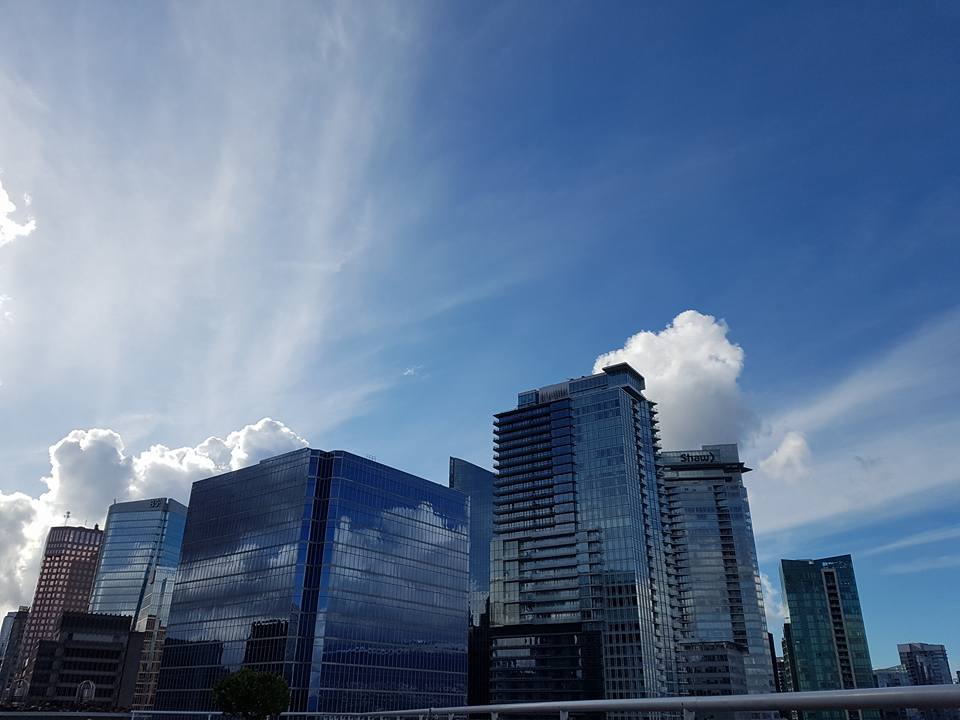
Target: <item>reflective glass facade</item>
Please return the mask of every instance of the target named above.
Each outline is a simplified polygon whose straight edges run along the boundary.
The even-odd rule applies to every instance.
[[[470,601],[469,670],[468,705],[489,704],[489,606],[490,584],[490,545],[493,533],[493,508],[495,475],[489,471],[458,458],[450,458],[449,486],[466,494],[470,500]]]
[[[496,469],[491,575],[491,701],[498,702],[662,696],[676,693],[672,605],[665,550],[663,488],[657,472],[658,445],[654,404],[643,397],[644,379],[625,363],[609,367],[594,375],[519,394],[517,409],[496,415]]]
[[[672,555],[677,585],[677,624],[678,658],[682,668],[681,691],[691,695],[718,695],[775,692],[775,683],[750,511],[742,474],[750,470],[740,462],[737,445],[706,445],[699,449],[662,452],[661,461],[667,502]],[[770,717],[769,713],[729,713],[731,717]]]
[[[133,620],[133,630],[144,634],[132,707],[137,710],[151,708],[154,701],[167,622],[186,520],[187,507],[169,497],[145,500],[112,504],[108,512],[98,568],[90,603],[90,613],[130,616]]]
[[[781,581],[787,609],[784,649],[788,655],[792,686],[795,691],[806,691],[874,687],[875,683],[851,555],[830,558],[781,561]],[[861,717],[876,719],[880,715],[875,711],[825,711],[814,713],[802,713],[807,718],[846,718],[857,720]]]
[[[244,666],[282,674],[291,688],[291,711],[356,712],[463,704],[466,698],[467,670],[469,501],[462,493],[348,453],[303,449],[230,473],[200,481],[193,486],[157,694],[157,709],[212,710],[211,688],[221,677]]]
[[[110,507],[105,525],[99,563],[90,602],[90,613],[124,615],[134,618],[136,623],[145,624],[147,617],[152,615],[165,624],[168,613],[173,580],[178,563],[188,508],[176,501],[165,497],[132,502],[116,503]]]

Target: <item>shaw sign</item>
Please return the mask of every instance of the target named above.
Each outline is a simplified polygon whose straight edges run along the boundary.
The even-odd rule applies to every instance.
[[[680,453],[680,460],[683,462],[715,462],[715,455],[711,452],[702,452],[700,453]]]

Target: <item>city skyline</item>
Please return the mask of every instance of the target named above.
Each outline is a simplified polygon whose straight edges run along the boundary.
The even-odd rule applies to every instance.
[[[618,5],[607,15],[568,3],[463,7],[438,4],[286,5],[268,13],[252,4],[110,8],[37,2],[5,7],[0,44],[0,537],[10,551],[0,558],[0,612],[30,601],[47,530],[69,511],[75,524],[102,523],[110,502],[169,496],[186,502],[191,482],[303,446],[344,447],[443,484],[450,455],[491,468],[491,416],[511,404],[517,389],[590,374],[602,358],[632,362],[658,405],[664,448],[737,442],[744,462],[772,631],[779,634],[778,559],[853,554],[874,664],[895,666],[898,642],[943,643],[956,663],[960,650],[952,598],[960,589],[960,482],[949,452],[960,430],[960,311],[957,301],[960,106],[954,84],[960,16],[948,5],[879,3],[870,14],[854,8],[764,8],[762,12]]]

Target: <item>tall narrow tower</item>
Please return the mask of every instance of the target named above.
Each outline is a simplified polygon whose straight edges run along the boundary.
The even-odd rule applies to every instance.
[[[657,473],[658,444],[654,404],[643,396],[644,379],[627,364],[617,364],[591,376],[520,393],[517,408],[498,414],[495,421],[496,469],[491,574],[491,702],[664,696],[676,692],[671,588],[668,584],[663,527],[663,488]]]
[[[39,578],[21,644],[17,670],[12,681],[15,688],[14,697],[18,695],[16,689],[25,689],[28,684],[39,641],[55,638],[62,613],[67,611],[86,612],[96,571],[103,532],[96,526],[92,528],[69,526],[58,526],[50,529],[45,546]]]
[[[678,586],[678,652],[683,693],[691,695],[769,693],[775,690],[770,641],[768,637],[750,509],[741,474],[750,471],[740,460],[737,445],[704,445],[700,449],[663,452],[661,458],[669,512],[670,534]],[[736,717],[752,717],[757,713],[735,713]]]

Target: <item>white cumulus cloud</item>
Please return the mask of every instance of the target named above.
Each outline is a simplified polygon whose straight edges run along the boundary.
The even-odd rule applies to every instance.
[[[0,180],[0,247],[12,242],[18,238],[29,236],[36,228],[36,220],[31,216],[27,216],[25,222],[19,222],[12,217],[17,212],[17,207],[3,186],[2,180]],[[29,206],[31,202],[26,194],[25,199],[25,205]]]
[[[594,364],[594,372],[600,372],[603,367],[626,361],[645,377],[647,396],[658,402],[661,434],[665,448],[699,447],[703,443],[735,442],[744,438],[755,423],[755,417],[748,406],[737,382],[744,365],[744,350],[727,337],[729,329],[724,321],[694,310],[688,310],[679,314],[661,332],[642,331],[628,338],[623,347],[600,355]]]
[[[788,482],[794,482],[802,479],[809,473],[811,452],[803,433],[795,431],[788,431],[777,448],[767,457],[759,462],[759,470],[771,478]]]
[[[24,493],[0,494],[0,565],[0,609],[29,603],[36,581],[44,539],[49,526],[62,523],[64,515],[69,510],[72,522],[88,524],[102,523],[111,502],[149,497],[172,496],[184,502],[188,501],[191,483],[201,478],[251,465],[262,459],[306,446],[308,442],[280,421],[265,418],[230,433],[224,438],[210,437],[195,447],[170,448],[157,444],[138,454],[129,454],[119,433],[109,429],[74,430],[49,448],[51,472],[41,480],[48,490],[36,498]]]
[[[764,606],[768,629],[771,633],[781,628],[786,616],[786,607],[780,591],[773,583],[767,573],[761,572],[760,576],[763,594]]]

